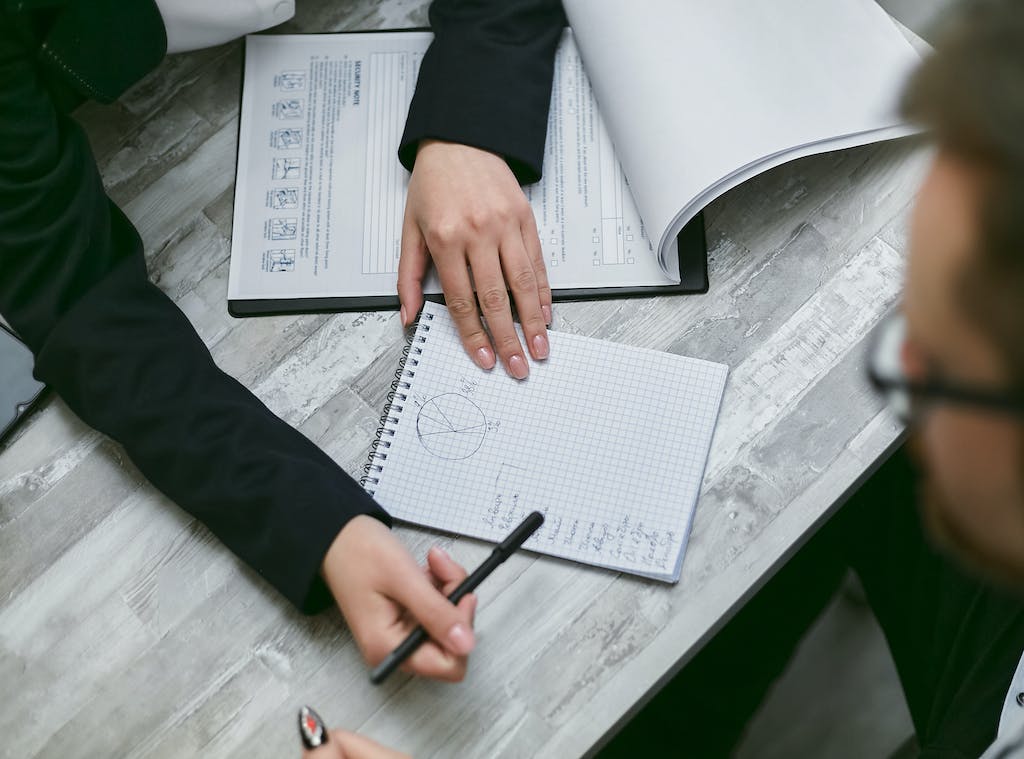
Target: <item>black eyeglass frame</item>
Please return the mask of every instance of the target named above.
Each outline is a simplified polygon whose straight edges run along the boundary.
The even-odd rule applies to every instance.
[[[935,380],[919,381],[883,377],[876,370],[876,357],[880,352],[880,347],[886,326],[903,317],[900,312],[896,311],[887,315],[875,329],[868,347],[867,374],[874,389],[883,395],[895,392],[905,393],[913,401],[931,403],[938,401],[978,407],[993,411],[1024,417],[1024,393],[1003,392],[977,388]]]

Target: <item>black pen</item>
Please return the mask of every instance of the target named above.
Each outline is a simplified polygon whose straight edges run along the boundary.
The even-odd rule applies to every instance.
[[[501,543],[492,552],[489,557],[447,597],[455,605],[466,595],[476,589],[490,574],[525,542],[544,523],[544,516],[539,512],[534,511]],[[396,669],[421,645],[430,638],[423,626],[418,626],[403,642],[372,670],[369,681],[374,684],[380,684]]]

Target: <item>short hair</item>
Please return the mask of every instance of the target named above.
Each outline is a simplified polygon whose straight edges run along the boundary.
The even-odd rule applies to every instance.
[[[975,254],[963,277],[960,300],[968,317],[991,338],[1008,365],[1014,386],[1024,387],[1024,4],[1019,0],[970,0],[955,7],[943,25],[934,50],[912,76],[901,101],[904,116],[929,128],[941,148],[968,160],[980,169],[983,180]]]

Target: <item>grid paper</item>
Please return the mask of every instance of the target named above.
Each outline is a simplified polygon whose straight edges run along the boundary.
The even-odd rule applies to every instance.
[[[503,539],[533,509],[544,513],[546,522],[524,545],[529,550],[664,580],[677,581],[728,372],[725,365],[568,334],[549,332],[550,359],[531,363],[528,380],[515,381],[499,366],[490,372],[481,371],[466,354],[446,308],[427,302],[414,338],[406,368],[366,488],[396,519],[495,542]]]

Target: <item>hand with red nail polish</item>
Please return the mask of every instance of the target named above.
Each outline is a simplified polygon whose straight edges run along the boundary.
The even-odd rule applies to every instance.
[[[408,755],[386,748],[375,742],[358,734],[342,730],[328,730],[314,710],[305,705],[299,713],[299,732],[304,746],[303,759],[409,759]]]
[[[419,675],[447,681],[460,681],[465,675],[469,654],[476,644],[472,626],[477,600],[473,594],[463,598],[456,607],[446,597],[466,576],[466,570],[439,548],[430,549],[425,567],[420,567],[393,533],[377,519],[358,515],[342,529],[325,556],[321,572],[340,608],[366,661],[372,666],[380,662],[418,625],[422,625],[432,638],[403,664],[403,670]]]
[[[548,357],[547,325],[551,320],[551,293],[533,211],[510,168],[501,156],[470,146],[428,139],[419,144],[408,192],[398,274],[398,291],[406,326],[423,304],[422,283],[432,259],[437,270],[446,301],[467,353],[480,368],[491,369],[499,357],[510,375],[524,380],[529,374],[527,355],[538,361]],[[510,290],[525,335],[525,351],[512,320]]]

